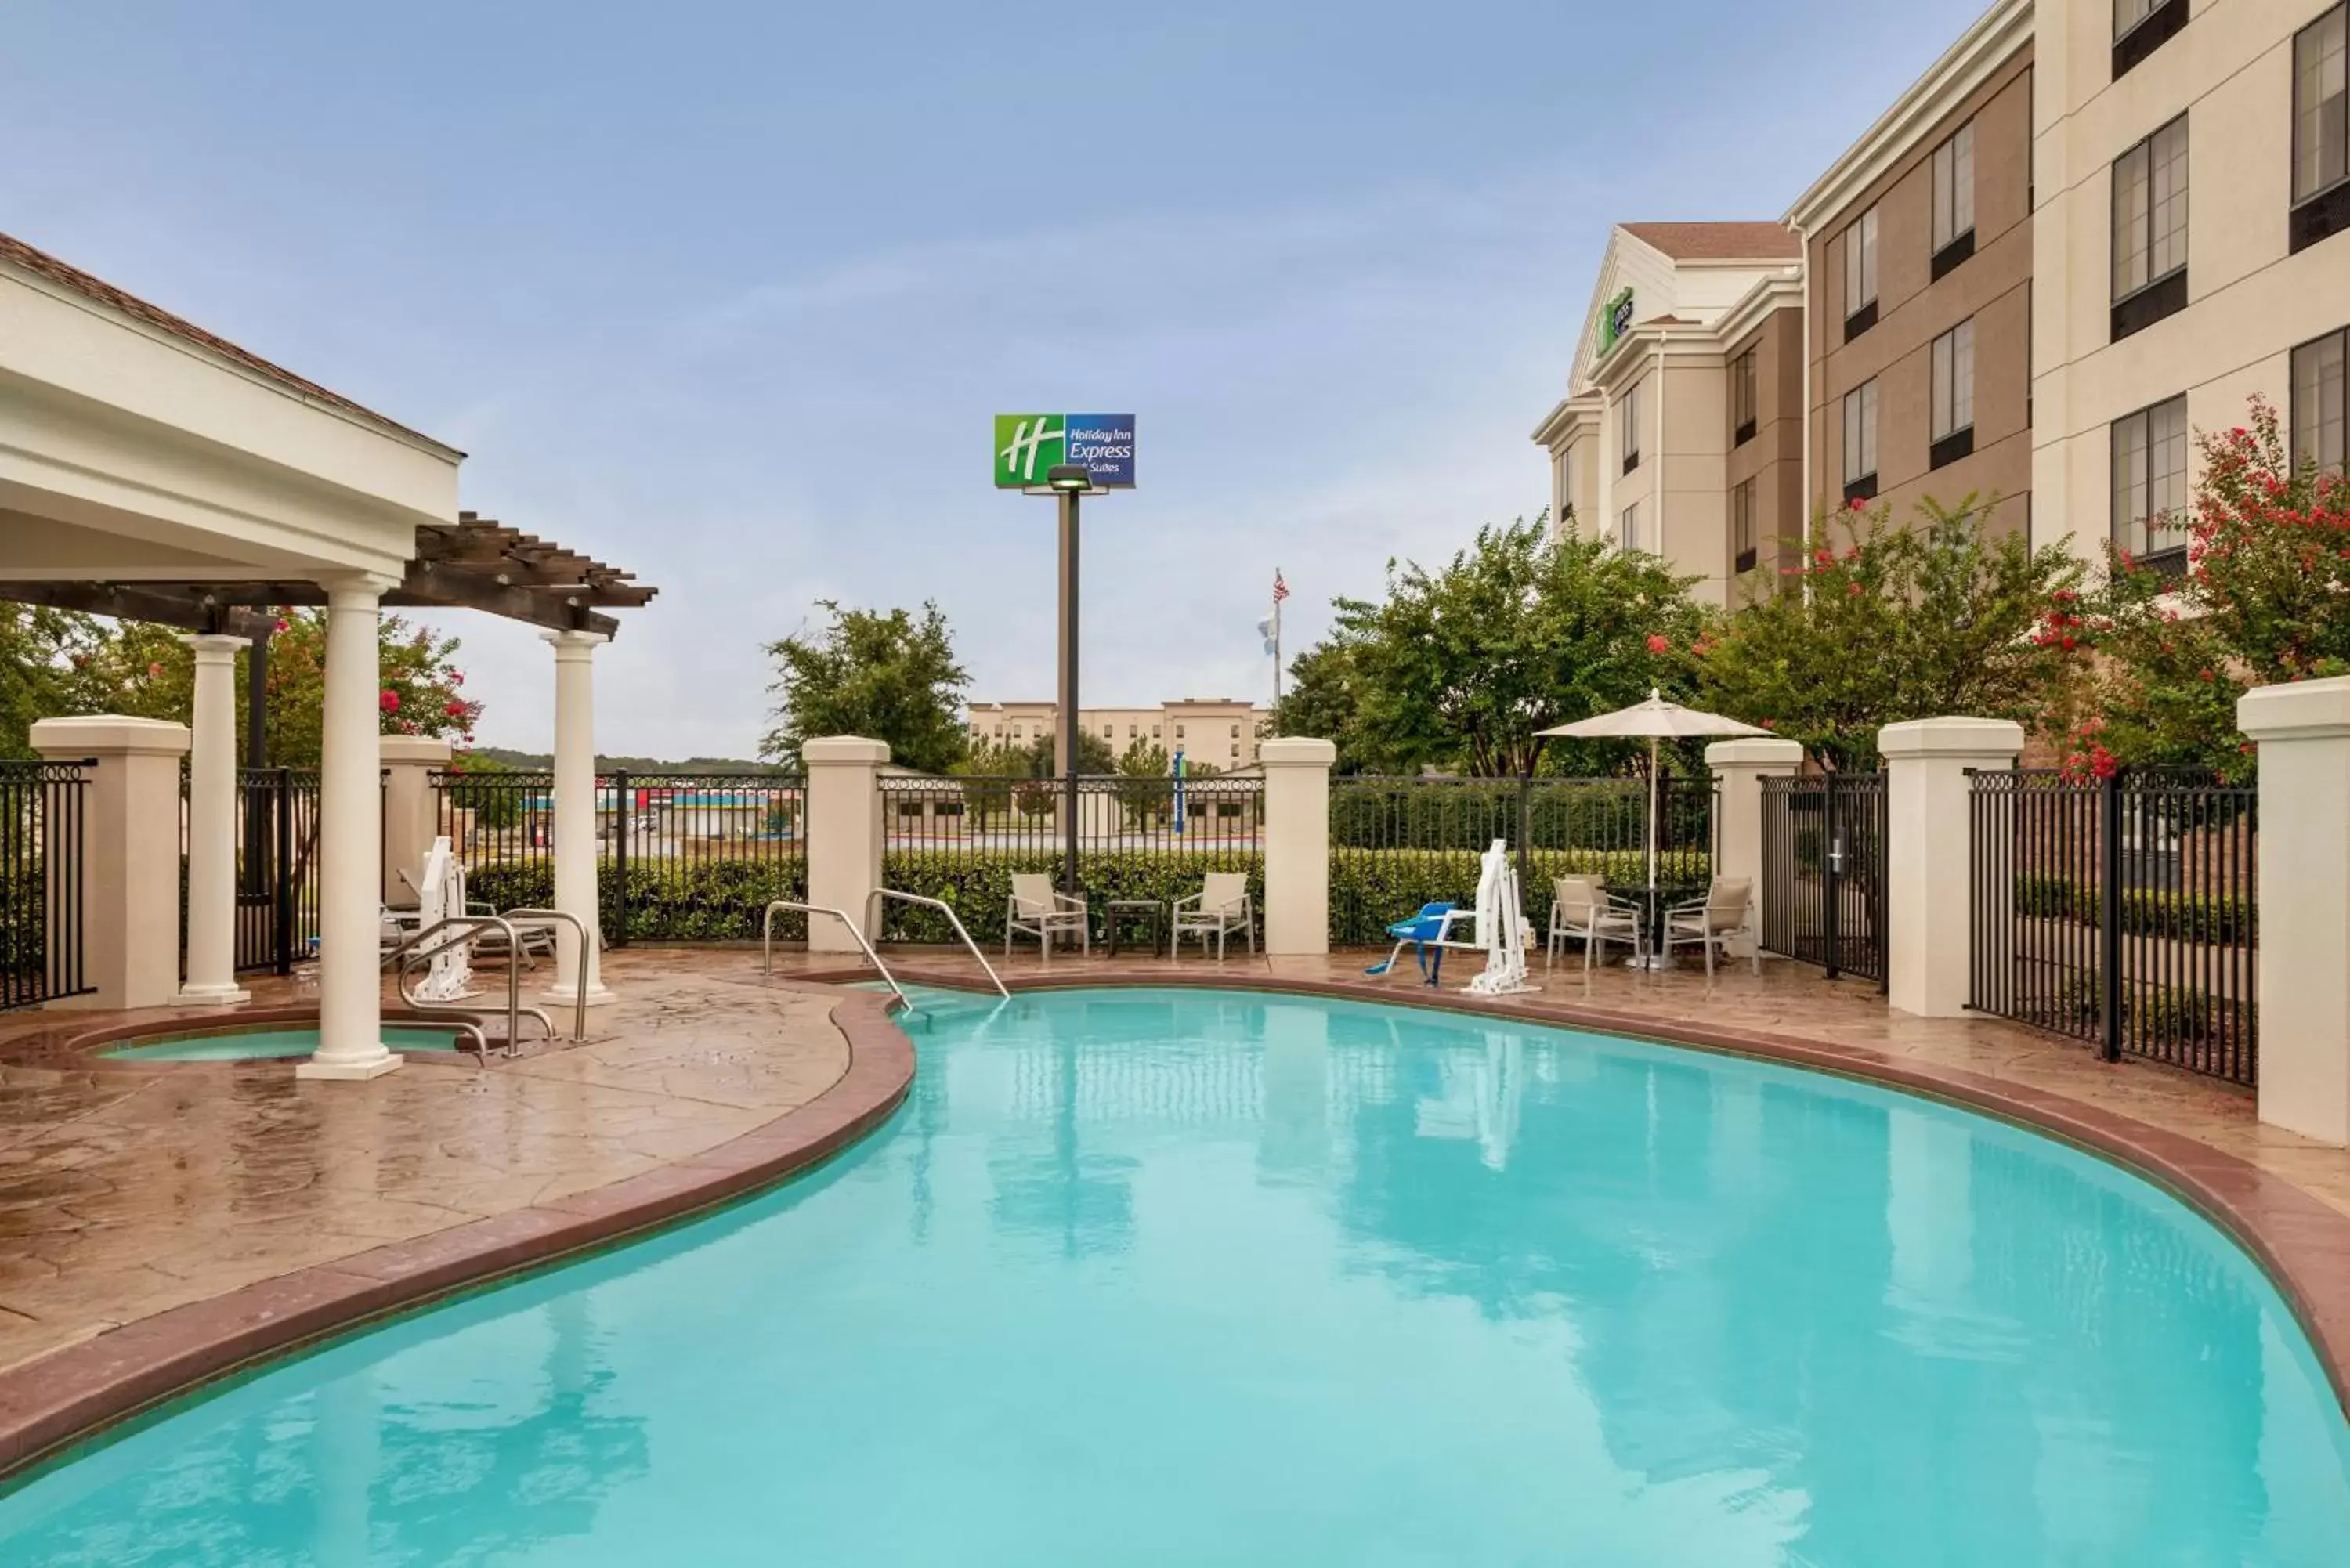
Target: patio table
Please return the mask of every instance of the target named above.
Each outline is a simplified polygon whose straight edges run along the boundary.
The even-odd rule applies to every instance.
[[[1647,938],[1647,953],[1626,961],[1627,966],[1656,971],[1676,967],[1664,951],[1665,915],[1669,908],[1705,895],[1710,884],[1681,881],[1660,882],[1654,888],[1644,886],[1628,888],[1607,888],[1607,897],[1636,906]]]
[[[1128,925],[1140,927],[1148,930],[1151,955],[1158,956],[1165,933],[1166,922],[1164,903],[1156,899],[1122,899],[1107,901],[1105,906],[1105,936],[1107,953],[1114,958],[1118,952],[1121,929]]]

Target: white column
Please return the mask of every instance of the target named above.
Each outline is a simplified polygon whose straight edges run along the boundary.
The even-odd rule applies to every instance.
[[[550,1002],[571,1005],[584,988],[588,1005],[602,1005],[617,999],[601,982],[592,655],[608,639],[602,633],[572,630],[542,632],[556,658],[555,751],[553,763],[555,908],[577,918],[589,935],[586,953],[567,924],[557,928],[558,952],[556,980],[546,995]]]
[[[802,744],[802,756],[807,777],[806,842],[809,903],[843,910],[863,929],[868,920],[871,894],[880,884],[884,826],[878,787],[880,769],[890,758],[886,742],[864,737],[836,736],[809,739]],[[808,920],[808,951],[858,952],[854,937],[834,920],[820,916]]]
[[[1258,755],[1266,778],[1263,812],[1264,950],[1269,957],[1327,955],[1329,915],[1329,774],[1336,759],[1336,743],[1324,739],[1284,738],[1264,742]]]
[[[379,947],[381,931],[379,602],[389,580],[361,576],[325,584],[328,597],[323,698],[319,811],[319,942],[320,1044],[315,1055],[296,1067],[297,1077],[366,1080],[397,1069],[402,1061],[382,1044]]]
[[[2350,1144],[2350,677],[2257,688],[2239,699],[2238,727],[2258,745],[2258,825],[2256,861],[2259,946],[2256,990],[2259,1033],[2259,1119],[2336,1146]]]
[[[236,824],[236,748],[234,659],[248,639],[225,635],[194,634],[181,638],[192,650],[194,669],[188,804],[186,974],[177,997],[182,1002],[233,1004],[247,1001],[250,994],[234,982]]]
[[[1803,747],[1794,741],[1756,737],[1715,742],[1708,746],[1704,756],[1717,781],[1717,855],[1713,876],[1746,878],[1752,895],[1756,931],[1763,929],[1765,888],[1762,863],[1762,779],[1794,774],[1802,767]],[[1740,936],[1732,945],[1736,957],[1751,957],[1754,944],[1749,937]]]
[[[1970,770],[2005,769],[2012,764],[2023,746],[2022,727],[2011,721],[1945,716],[1889,725],[1879,731],[1879,750],[1887,769],[1887,997],[1891,1007],[1925,1017],[1956,1017],[1965,1013],[1971,965]]]

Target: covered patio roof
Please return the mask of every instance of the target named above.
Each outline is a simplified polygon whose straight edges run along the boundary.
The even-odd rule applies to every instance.
[[[454,523],[419,525],[414,554],[400,585],[381,597],[385,607],[472,608],[551,629],[617,634],[619,622],[606,610],[642,607],[659,592],[625,571],[471,512],[461,512]],[[250,636],[265,631],[275,606],[324,606],[328,594],[318,583],[300,580],[0,581],[0,598],[200,630]]]

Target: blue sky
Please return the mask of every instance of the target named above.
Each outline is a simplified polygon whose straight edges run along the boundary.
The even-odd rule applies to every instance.
[[[873,607],[940,601],[983,698],[1045,697],[1053,688],[1051,506],[987,488],[989,415],[1013,408],[1133,410],[1142,485],[1087,513],[1086,702],[1270,693],[1253,627],[1281,566],[1293,646],[1320,634],[1331,595],[1375,593],[1390,556],[1443,556],[1486,522],[1535,510],[1548,498],[1542,455],[1526,435],[1558,396],[1609,223],[1775,215],[1973,16],[1974,0],[1650,0],[1645,4],[1165,4],[1155,5],[408,3],[399,5],[0,0],[0,227],[467,452],[464,504],[633,569],[664,592],[599,659],[598,740],[607,751],[748,754],[765,722],[764,643],[801,628],[820,596]],[[457,616],[488,742],[540,748],[551,736],[549,656],[525,628]]]

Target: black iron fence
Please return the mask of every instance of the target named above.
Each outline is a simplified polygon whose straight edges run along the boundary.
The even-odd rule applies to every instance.
[[[288,974],[298,958],[307,956],[318,932],[319,776],[316,769],[241,768],[238,772],[238,868],[235,911],[234,965],[240,972],[265,970]]]
[[[89,763],[0,761],[0,1008],[17,1008],[91,992],[85,969],[83,878]]]
[[[1880,772],[1765,777],[1762,782],[1762,946],[1766,950],[1820,966],[1831,980],[1848,973],[1875,981],[1882,990],[1887,981],[1887,780]]]
[[[769,901],[806,897],[806,780],[793,775],[617,772],[598,775],[594,794],[599,916],[606,943],[756,940]],[[469,898],[495,908],[551,907],[554,902],[554,781],[550,773],[443,771],[432,774],[438,832],[447,835],[467,872]],[[804,939],[804,917],[777,921],[777,936]]]
[[[1045,874],[1060,888],[1066,865],[1066,781],[1059,778],[884,774],[879,781],[884,885],[945,901],[983,943],[1002,931],[1014,874]],[[1207,872],[1244,872],[1261,912],[1263,784],[1261,775],[1220,775],[1180,781],[1169,776],[1086,775],[1077,780],[1076,881],[1097,919],[1110,900],[1149,899],[1163,903],[1199,893]],[[949,941],[952,935],[936,910],[886,900],[879,932],[884,940]]]
[[[1482,855],[1496,838],[1507,843],[1517,860],[1522,891],[1533,918],[1543,917],[1551,879],[1570,874],[1596,875],[1619,887],[1646,884],[1651,790],[1637,778],[1440,778],[1352,775],[1332,779],[1330,802],[1330,940],[1334,945],[1381,945],[1388,927],[1430,902],[1473,903]],[[1702,892],[1713,858],[1714,786],[1711,777],[1673,777],[1659,781],[1655,794],[1659,882]]]
[[[1972,965],[1970,1007],[2092,1044],[2110,1061],[2128,1053],[2249,1085],[2257,1081],[2256,788],[2184,770],[2128,770],[2100,781],[2040,769],[1975,773],[1970,781]]]

